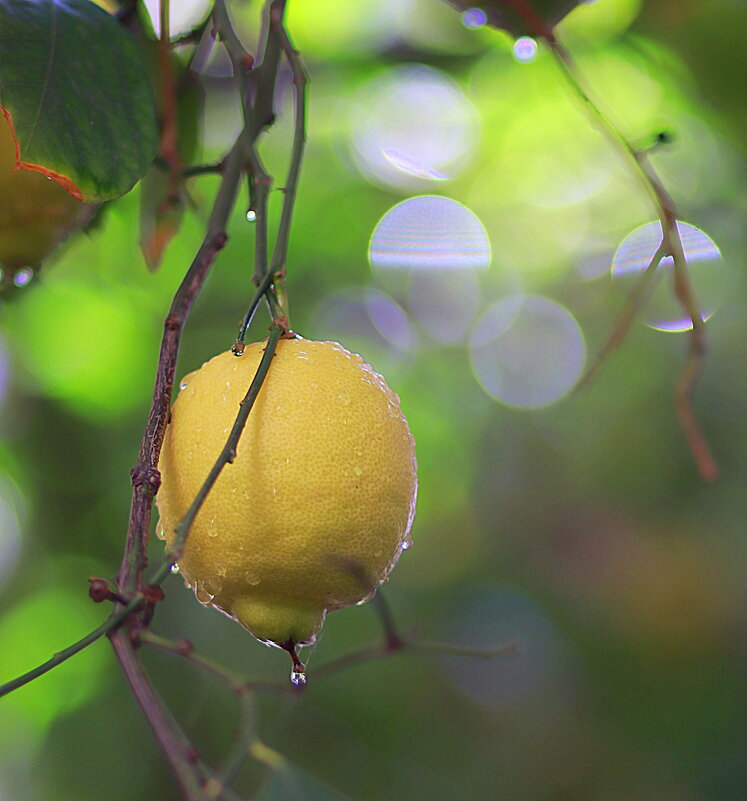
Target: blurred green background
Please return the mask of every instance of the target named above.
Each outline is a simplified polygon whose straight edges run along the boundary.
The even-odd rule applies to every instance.
[[[420,492],[412,545],[384,590],[402,629],[420,628],[428,638],[476,646],[517,639],[522,653],[490,662],[414,653],[379,659],[315,681],[314,667],[377,639],[380,627],[369,606],[335,612],[308,658],[310,681],[302,700],[261,698],[262,736],[298,766],[295,789],[266,785],[263,798],[560,801],[706,801],[747,796],[747,691],[745,485],[747,466],[747,287],[745,283],[747,4],[739,0],[601,0],[578,8],[559,28],[597,100],[635,145],[646,148],[664,130],[673,140],[650,154],[687,223],[694,282],[708,315],[709,352],[695,407],[722,470],[718,484],[701,484],[677,423],[672,396],[688,335],[659,330],[678,326],[665,275],[637,325],[588,391],[571,394],[584,360],[603,343],[649,245],[625,239],[656,216],[636,176],[588,122],[548,52],[489,29],[435,0],[289,0],[288,27],[312,74],[308,146],[289,256],[288,283],[292,327],[308,338],[338,340],[370,361],[400,395],[418,445]],[[191,182],[192,206],[158,273],[148,273],[138,246],[139,189],[104,210],[98,228],[68,241],[39,275],[0,306],[0,681],[29,668],[93,628],[106,612],[88,601],[86,577],[116,573],[129,511],[130,479],[150,399],[162,321],[172,295],[201,239],[217,180],[206,175]],[[174,784],[106,643],[101,643],[0,702],[0,800],[177,799]],[[231,345],[248,300],[253,232],[242,207],[185,332],[179,376]],[[175,577],[154,625],[164,635],[182,636],[236,670],[272,678],[288,675],[287,655],[264,648],[228,619],[198,603]],[[167,655],[146,653],[153,680],[206,756],[218,760],[236,735],[237,703],[218,683]],[[218,158],[240,125],[227,63],[220,51],[206,52],[197,65],[205,98],[199,161]],[[262,142],[266,162],[281,187],[291,138],[289,75],[283,74],[279,121]],[[258,3],[235,3],[232,8],[248,45],[256,35]],[[240,781],[246,791],[262,780],[260,766],[248,763]],[[188,4],[174,3],[176,29],[190,27]],[[256,339],[267,329],[264,317],[253,324]],[[434,194],[453,201],[414,201]]]

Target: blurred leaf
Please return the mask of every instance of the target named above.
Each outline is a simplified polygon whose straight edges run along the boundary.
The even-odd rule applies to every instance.
[[[195,159],[199,142],[199,123],[202,111],[202,96],[200,88],[193,74],[182,66],[179,60],[171,55],[171,68],[174,72],[176,101],[176,135],[177,163],[173,165],[153,166],[143,180],[140,197],[140,247],[149,270],[154,271],[160,264],[167,246],[180,229],[187,198],[180,166],[191,164]],[[153,74],[154,84],[159,95],[163,90],[163,77],[159,68],[158,42],[148,41],[146,45],[148,58]]]
[[[101,622],[101,612],[92,605],[84,592],[73,592],[61,586],[51,585],[18,602],[0,620],[0,636],[4,645],[0,663],[0,681],[6,681],[50,657],[55,651],[67,646],[84,635]],[[0,722],[0,734],[10,737],[20,723],[43,732],[51,721],[88,700],[100,689],[102,676],[101,672],[107,657],[105,649],[93,646],[58,668],[53,672],[30,683],[3,699],[4,713]]]
[[[140,197],[141,202],[140,213],[140,246],[149,271],[153,271],[157,269],[169,243],[178,232],[182,222],[185,203],[185,192],[180,178],[175,182],[171,172],[159,167],[154,166],[148,172],[142,182]]]
[[[579,4],[579,0],[529,0],[516,4],[526,8],[526,15],[518,13],[514,7],[514,3],[503,0],[486,0],[475,2],[471,0],[445,0],[459,11],[465,11],[477,8],[481,9],[485,12],[488,24],[506,31],[515,36],[529,35],[537,36],[537,29],[532,25],[528,24],[528,17],[536,15],[539,21],[550,27],[554,26]]]
[[[43,173],[57,181],[78,199],[93,202],[118,197],[129,191],[146,170],[156,151],[157,135],[153,96],[142,53],[128,32],[111,16],[88,0],[35,0],[8,0],[0,5],[0,62],[2,66],[1,108],[15,130],[20,168]]]

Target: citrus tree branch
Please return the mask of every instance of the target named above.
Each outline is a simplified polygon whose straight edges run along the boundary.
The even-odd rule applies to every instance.
[[[35,668],[19,676],[12,680],[0,685],[0,698],[21,687],[51,670],[86,648],[108,632],[126,616],[122,615],[119,621],[113,623],[113,616],[108,619],[95,629],[76,642],[56,653],[49,659]]]
[[[580,380],[576,390],[582,390],[591,383],[609,354],[621,344],[625,339],[637,313],[644,302],[658,267],[665,254],[665,248],[662,241],[638,282],[634,287],[610,335]]]
[[[637,150],[592,98],[572,57],[538,13],[530,0],[503,0],[504,4],[512,8],[523,20],[534,36],[544,39],[567,80],[593,124],[631,165],[650,197],[661,223],[663,256],[670,256],[674,264],[674,294],[691,322],[689,349],[675,389],[675,401],[678,418],[702,479],[710,482],[718,477],[718,469],[693,411],[692,396],[702,370],[706,349],[705,327],[696,296],[691,286],[686,258],[678,227],[676,206],[645,152]],[[610,341],[620,344],[629,327],[626,309],[592,368],[595,374],[613,348],[609,346]],[[651,277],[645,273],[640,279],[642,283],[648,283]]]
[[[276,690],[282,692],[290,692],[289,688],[284,684],[269,682],[251,678],[230,669],[215,660],[195,650],[191,643],[185,639],[172,639],[161,636],[148,629],[144,629],[137,632],[137,641],[148,647],[177,656],[192,664],[202,670],[217,677],[227,688],[240,697],[249,694],[258,689]]]
[[[243,400],[241,401],[239,411],[228,438],[221,452],[206,479],[185,515],[176,527],[176,535],[167,561],[174,562],[181,557],[192,525],[204,501],[226,465],[234,462],[240,438],[263,383],[269,370],[279,340],[284,330],[276,320],[272,326],[258,369]],[[168,576],[169,568],[166,564],[157,575],[156,582]]]
[[[155,736],[161,747],[178,783],[185,801],[206,801],[197,767],[198,755],[193,745],[186,737],[169,713],[150,681],[136,652],[126,632],[116,631],[110,638],[116,655],[129,684],[147,719]]]

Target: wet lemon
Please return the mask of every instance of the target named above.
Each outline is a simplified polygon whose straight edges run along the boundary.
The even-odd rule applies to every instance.
[[[226,466],[194,521],[179,567],[187,583],[192,586],[199,600],[234,617],[261,640],[285,646],[312,643],[327,612],[360,602],[387,578],[408,540],[415,509],[417,483],[414,441],[396,395],[368,364],[336,343],[294,339],[282,339],[239,444],[235,461]],[[221,451],[263,353],[263,343],[254,343],[238,358],[229,351],[218,355],[183,380],[166,432],[160,462],[162,486],[157,497],[163,535],[170,545],[177,523],[183,517]]]

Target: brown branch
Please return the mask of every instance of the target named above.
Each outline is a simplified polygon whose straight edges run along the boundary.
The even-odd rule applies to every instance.
[[[651,197],[662,226],[662,243],[664,254],[673,257],[675,273],[675,294],[692,324],[688,353],[678,381],[675,396],[677,416],[702,479],[709,482],[717,479],[718,469],[693,411],[692,397],[700,375],[706,350],[706,340],[703,321],[696,297],[689,282],[686,258],[677,226],[677,210],[672,199],[658,175],[647,159],[646,153],[637,150],[601,109],[591,97],[570,54],[556,38],[551,28],[543,21],[530,0],[502,0],[522,18],[532,34],[545,39],[551,51],[592,122],[616,149],[629,161]],[[596,373],[607,356],[622,340],[617,333],[619,322],[591,369],[592,374]],[[639,281],[644,285],[649,282],[653,269],[646,271]],[[591,375],[587,374],[583,380],[584,385],[589,383]],[[645,285],[637,294],[644,295]]]
[[[113,648],[131,689],[170,765],[179,785],[185,801],[206,801],[197,767],[199,755],[170,715],[152,685],[126,632],[120,629],[112,634],[110,638]]]
[[[662,242],[649,263],[630,295],[611,333],[578,383],[576,391],[584,389],[591,383],[612,351],[621,345],[625,339],[636,316],[645,299],[660,263],[665,254],[665,249]]]
[[[268,682],[252,678],[231,670],[207,656],[196,651],[190,642],[184,639],[171,639],[160,636],[149,630],[141,630],[136,633],[137,642],[150,647],[181,658],[198,668],[217,677],[229,690],[240,697],[251,693],[255,690],[271,690],[287,693],[291,691],[289,685],[272,682]]]

